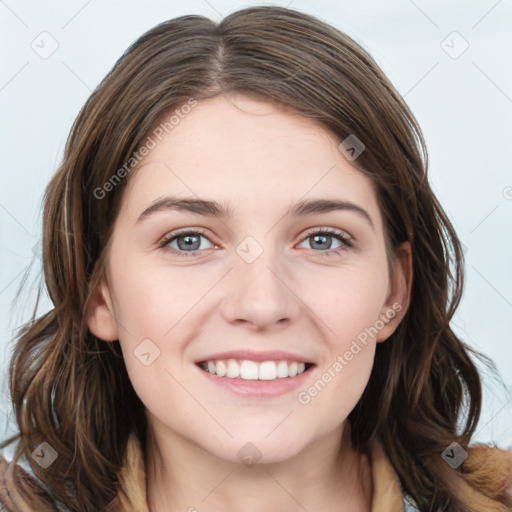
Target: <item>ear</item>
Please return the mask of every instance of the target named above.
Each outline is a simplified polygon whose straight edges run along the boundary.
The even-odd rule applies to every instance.
[[[409,306],[412,284],[412,276],[413,272],[412,263],[412,250],[409,242],[404,242],[397,248],[390,277],[388,289],[388,295],[381,311],[380,318],[384,325],[379,331],[376,337],[376,342],[381,342],[389,338],[396,329],[405,315]]]
[[[88,309],[88,318],[87,322],[90,330],[96,337],[105,341],[113,341],[118,339],[118,330],[111,299],[110,292],[106,283],[102,281],[95,290],[91,298]]]

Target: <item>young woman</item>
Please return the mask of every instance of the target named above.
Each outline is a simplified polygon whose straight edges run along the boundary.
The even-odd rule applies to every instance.
[[[185,16],[158,25],[131,46],[88,100],[72,128],[62,163],[45,195],[43,250],[45,279],[54,308],[21,330],[10,367],[11,391],[19,432],[13,461],[1,460],[2,502],[8,511],[176,511],[265,510],[380,511],[512,511],[512,453],[470,443],[481,409],[481,383],[469,349],[452,331],[449,324],[461,297],[463,280],[460,242],[427,181],[427,156],[421,131],[405,103],[368,53],[347,36],[311,16],[280,7],[256,7],[234,12],[218,25],[201,16]],[[28,462],[33,477],[20,466]]]

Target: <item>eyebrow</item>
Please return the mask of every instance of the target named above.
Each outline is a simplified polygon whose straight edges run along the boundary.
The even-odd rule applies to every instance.
[[[141,213],[137,220],[138,223],[157,212],[170,210],[188,212],[202,216],[209,217],[219,217],[228,218],[234,216],[234,212],[230,207],[224,206],[216,201],[197,198],[182,198],[167,196],[156,200],[147,208]],[[289,216],[300,217],[313,214],[325,213],[333,211],[351,211],[361,216],[374,230],[374,224],[368,212],[361,207],[351,202],[347,201],[327,199],[313,199],[309,200],[302,200],[292,205],[284,215]]]

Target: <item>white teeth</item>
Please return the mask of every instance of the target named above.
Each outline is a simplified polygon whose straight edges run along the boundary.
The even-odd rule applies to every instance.
[[[294,362],[292,362],[289,366],[289,376],[292,377],[296,376],[298,372],[298,363]]]
[[[284,361],[279,361],[278,365],[277,366],[277,377],[282,378],[287,377],[289,376],[288,369],[288,364]]]
[[[267,361],[260,364],[259,373],[259,380],[273,380],[277,378],[277,368],[275,362],[271,361]],[[288,377],[288,373],[287,371],[285,377]]]
[[[209,361],[206,363],[202,363],[201,367],[206,371],[214,375],[231,378],[240,378],[246,380],[266,380],[268,381],[283,378],[294,377],[305,372],[305,363],[300,363],[293,361],[280,360],[278,361],[267,361],[259,363],[249,360],[240,360],[230,359],[226,361],[224,360]]]
[[[227,370],[227,377],[231,378],[235,378],[239,377],[240,373],[240,366],[235,360],[231,359],[229,361],[228,359]]]
[[[222,377],[226,376],[227,372],[227,368],[226,364],[222,361],[217,361],[216,366],[216,371],[215,368],[215,363],[214,365],[214,369],[209,373],[217,374],[217,375]]]
[[[258,367],[257,363],[247,360],[243,360],[240,366],[240,378],[247,380],[254,380],[258,379]]]

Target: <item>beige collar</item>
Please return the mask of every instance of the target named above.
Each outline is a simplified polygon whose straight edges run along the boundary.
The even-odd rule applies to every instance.
[[[372,446],[370,457],[372,471],[373,489],[372,512],[404,512],[404,507],[403,496],[399,480],[392,466],[386,456],[380,444],[376,441]]]
[[[136,436],[132,433],[129,439],[125,456],[125,463],[120,473],[121,490],[111,510],[117,512],[149,512],[146,499],[146,477],[144,467],[144,460],[140,444]],[[382,448],[379,443],[374,443],[370,453],[371,469],[373,481],[373,498],[371,512],[404,512],[404,504],[400,485],[397,477]]]

